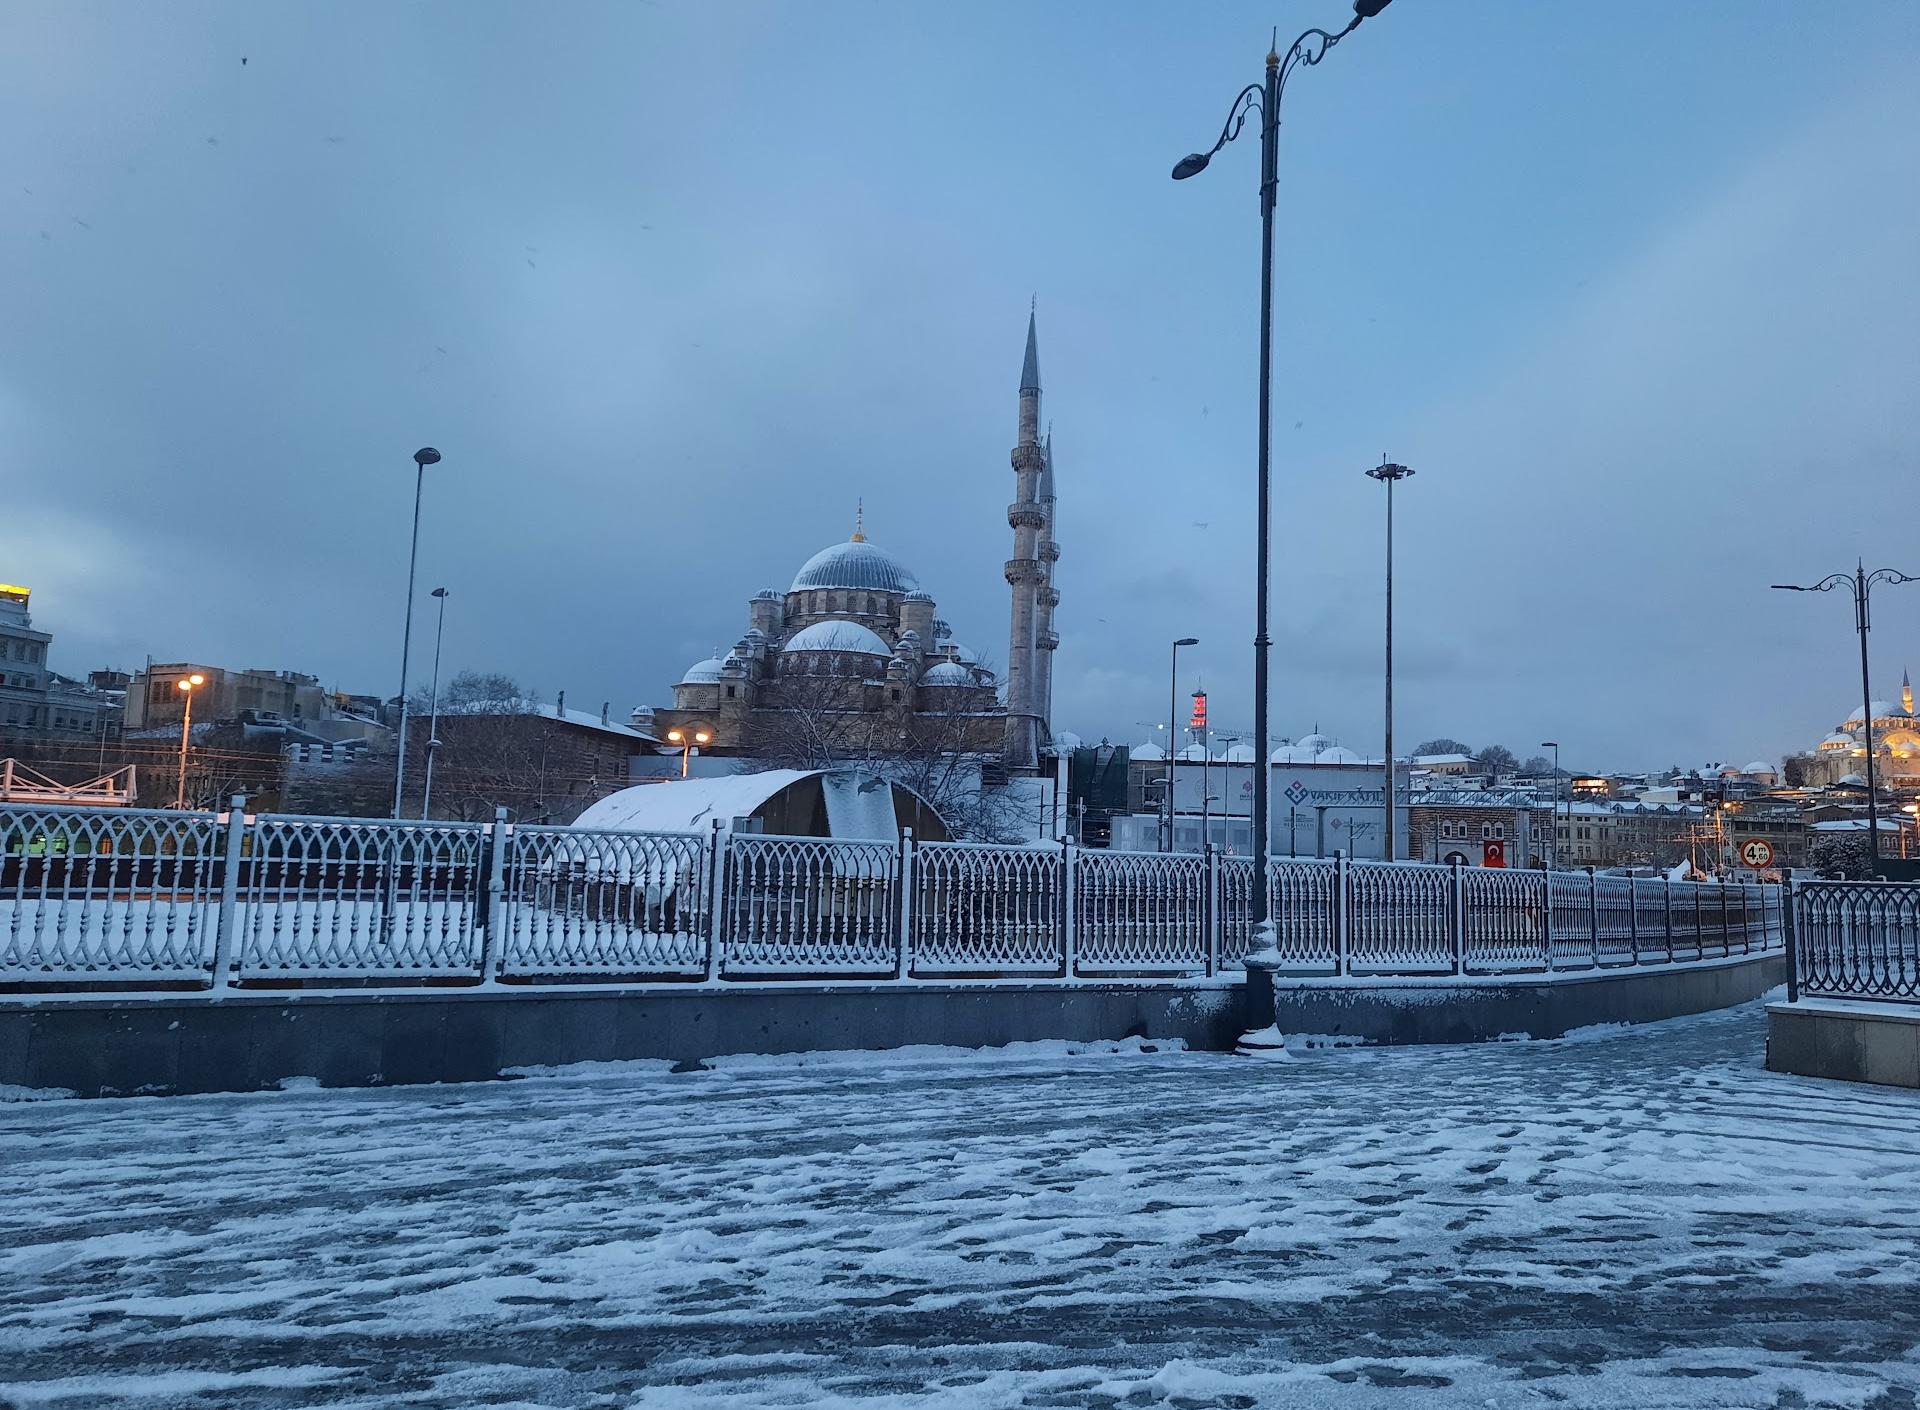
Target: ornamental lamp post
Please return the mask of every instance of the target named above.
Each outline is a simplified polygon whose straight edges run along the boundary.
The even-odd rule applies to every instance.
[[[1800,592],[1827,592],[1845,586],[1853,600],[1860,656],[1867,781],[1870,864],[1876,873],[1880,857],[1877,804],[1877,783],[1873,733],[1873,704],[1869,682],[1868,643],[1871,589],[1878,584],[1904,584],[1920,580],[1893,569],[1885,568],[1867,572],[1861,560],[1857,560],[1855,571],[1834,573],[1811,585],[1773,584],[1770,589]]]
[[[1354,0],[1352,19],[1338,33],[1312,27],[1299,35],[1282,58],[1276,43],[1267,56],[1264,79],[1243,89],[1234,101],[1220,135],[1211,149],[1182,158],[1171,170],[1174,181],[1197,176],[1224,145],[1238,136],[1254,109],[1260,112],[1261,289],[1258,402],[1256,620],[1254,676],[1254,745],[1256,761],[1252,850],[1253,882],[1251,900],[1254,950],[1277,959],[1276,935],[1269,923],[1270,903],[1266,861],[1268,849],[1269,729],[1268,685],[1271,479],[1270,467],[1271,351],[1274,216],[1277,182],[1277,143],[1281,102],[1286,80],[1298,67],[1319,65],[1329,50],[1365,20],[1380,14],[1391,0]]]
[[[682,746],[682,779],[688,778],[691,750],[696,744],[703,746],[712,740],[712,734],[704,728],[688,730],[677,727],[668,731],[665,737],[668,741]]]
[[[445,622],[446,600],[449,595],[448,588],[441,586],[432,590],[431,596],[437,599],[439,608],[435,642],[434,660],[431,678],[429,736],[424,774],[422,809],[420,816],[424,820],[430,816],[430,804],[435,758],[440,742],[437,737],[437,689]]]

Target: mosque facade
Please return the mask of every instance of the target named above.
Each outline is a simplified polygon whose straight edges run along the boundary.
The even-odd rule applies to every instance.
[[[1857,703],[1834,730],[1809,751],[1786,759],[1787,782],[1801,787],[1829,786],[1846,782],[1865,783],[1868,721],[1870,717],[1876,781],[1883,788],[1920,789],[1920,715],[1916,715],[1913,692],[1908,674],[1903,672],[1899,702],[1873,701],[1865,713]]]
[[[875,753],[928,747],[1001,759],[1010,774],[1036,773],[1050,740],[1052,661],[1058,642],[1053,613],[1061,597],[1053,584],[1060,550],[1054,535],[1054,485],[1050,435],[1042,439],[1037,331],[1030,313],[1018,401],[1017,439],[1012,455],[1016,497],[1007,509],[1014,550],[1003,569],[1010,593],[1009,644],[1004,683],[960,641],[906,563],[868,539],[861,514],[848,541],[830,545],[806,559],[785,591],[767,587],[748,600],[746,630],[729,651],[692,664],[674,687],[673,706],[651,711],[650,732],[663,740],[673,731],[708,731],[718,754],[788,753],[780,744],[829,720],[835,736]]]

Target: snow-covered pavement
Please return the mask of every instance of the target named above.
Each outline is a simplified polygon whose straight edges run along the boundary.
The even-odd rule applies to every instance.
[[[860,1407],[1645,1406],[1913,1407],[1920,1384],[1920,1094],[1775,1076],[1760,1069],[1763,1014],[1752,1007],[1648,1028],[1481,1048],[1319,1051],[1287,1064],[1169,1052],[849,1057],[678,1074],[635,1065],[478,1086],[0,1105],[0,1406]]]

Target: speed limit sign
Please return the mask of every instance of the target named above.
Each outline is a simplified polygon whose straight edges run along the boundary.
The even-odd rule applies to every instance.
[[[1741,845],[1739,855],[1744,865],[1753,870],[1765,869],[1774,862],[1774,850],[1770,843],[1762,839],[1749,839]]]

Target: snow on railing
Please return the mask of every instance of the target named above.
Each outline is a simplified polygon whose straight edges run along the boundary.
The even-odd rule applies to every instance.
[[[798,838],[739,833],[650,833],[529,826],[98,809],[0,808],[0,984],[49,989],[156,983],[277,988],[302,983],[530,983],[923,978],[1011,979],[1199,975],[1240,970],[1253,943],[1254,874],[1249,860],[1212,853],[1159,854],[1053,847]],[[1272,858],[1266,877],[1282,976],[1501,975],[1667,963],[1779,948],[1785,931],[1780,887],[1361,861]],[[1834,927],[1855,922],[1822,892],[1821,964],[1839,974]],[[1880,957],[1863,980],[1899,997],[1904,972]],[[1892,955],[1909,958],[1920,921],[1905,912]]]
[[[1822,881],[1796,881],[1791,894],[1793,957],[1790,997],[1806,996],[1920,1003],[1920,886],[1912,883]]]

